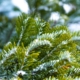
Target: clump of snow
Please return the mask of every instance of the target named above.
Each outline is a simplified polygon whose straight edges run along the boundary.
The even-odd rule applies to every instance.
[[[68,43],[68,41],[62,41],[62,45],[63,43],[64,45]]]
[[[78,78],[77,76],[74,80],[80,80],[79,76]]]
[[[58,21],[60,18],[60,14],[57,12],[52,12],[50,18],[50,20]]]
[[[22,76],[26,74],[26,72],[22,70],[18,71],[17,70],[17,75],[22,75]]]
[[[70,4],[63,4],[63,7],[66,13],[72,12],[71,11],[76,9],[76,7],[74,5]]]
[[[65,59],[69,61],[70,63],[71,59],[70,60],[71,56],[71,53],[69,51],[65,51],[60,53],[60,58],[61,60],[65,60]]]

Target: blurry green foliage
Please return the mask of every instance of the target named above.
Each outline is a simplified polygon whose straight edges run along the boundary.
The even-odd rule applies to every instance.
[[[26,0],[28,4],[30,9],[29,13],[32,17],[39,16],[43,19],[49,22],[50,22],[50,24],[52,27],[58,25],[65,25],[63,24],[67,25],[68,23],[77,22],[74,20],[78,20],[77,23],[80,19],[76,19],[80,16],[80,1],[78,0]],[[13,20],[8,18],[9,17],[4,17],[6,12],[4,11],[5,12],[0,12],[0,48],[3,48],[3,45],[8,42],[10,38],[14,32],[13,28],[16,26],[14,24],[17,22],[12,22],[15,20],[11,21]],[[60,16],[60,19],[58,21],[52,20],[50,20],[50,17],[52,12],[58,12]],[[70,12],[68,13],[66,13],[63,6],[65,4],[66,4],[74,6]],[[13,11],[19,11],[19,10],[18,8],[14,6],[13,9]],[[3,3],[5,0],[1,0],[0,2]],[[9,0],[7,0],[5,1],[9,2]]]
[[[12,19],[8,19],[8,17],[7,17],[3,15],[4,16],[0,16],[0,48],[2,48],[5,44],[6,43],[9,41],[13,33],[14,27],[14,21],[13,23]]]

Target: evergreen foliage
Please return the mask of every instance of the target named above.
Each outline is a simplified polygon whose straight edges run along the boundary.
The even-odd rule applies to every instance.
[[[78,26],[80,19],[80,0],[24,0],[26,1],[25,4],[26,4],[27,1],[28,6],[29,4],[29,11],[28,11],[30,15],[34,17],[34,16],[38,16],[38,15],[43,19],[47,21],[49,21],[49,22],[52,27],[55,26],[61,25],[65,24],[66,26],[71,27],[71,25],[75,26],[76,23]],[[2,50],[4,45],[9,41],[10,41],[10,40],[15,33],[15,29],[14,31],[16,21],[13,18],[17,16],[21,13],[22,13],[22,9],[21,9],[17,6],[12,4],[12,0],[0,0],[0,53]],[[68,6],[69,7],[68,10],[64,7]],[[22,2],[21,6],[23,7],[22,5],[24,5],[23,2]],[[27,10],[26,6],[24,9],[25,10]],[[56,18],[53,16],[57,16]],[[15,4],[17,2],[16,0]]]
[[[80,60],[79,56],[80,50],[79,46],[80,46],[78,41],[79,41],[80,32],[74,32],[74,33],[69,31],[66,26],[62,26],[50,27],[49,23],[44,21],[37,17],[33,18],[28,15],[24,14],[23,14],[17,18],[16,21],[16,34],[11,41],[6,44],[3,49],[1,53],[0,54],[0,76],[2,79],[11,80],[16,80],[14,79],[21,80],[79,80],[80,74]]]

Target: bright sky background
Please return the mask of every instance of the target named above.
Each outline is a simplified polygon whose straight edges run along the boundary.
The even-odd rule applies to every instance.
[[[24,0],[12,0],[12,4],[20,9],[22,12],[29,13],[29,8],[28,3]]]
[[[28,3],[24,0],[11,0],[13,5],[19,8],[22,12],[29,13],[29,8]],[[66,13],[68,13],[73,9],[71,8],[75,8],[75,7],[69,4],[60,4],[64,6],[63,7]],[[73,31],[77,31],[80,30],[80,24],[71,24],[70,26],[69,24],[69,29]],[[59,20],[60,16],[58,13],[53,12],[50,17],[50,20]],[[51,0],[51,1],[52,1],[53,0]],[[76,27],[77,27],[77,28],[76,29]]]
[[[80,23],[74,23],[69,25],[69,29],[72,31],[79,31],[80,29]]]

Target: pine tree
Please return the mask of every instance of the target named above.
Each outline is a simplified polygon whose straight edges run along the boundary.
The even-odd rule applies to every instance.
[[[80,61],[79,54],[80,50],[79,43],[80,37],[80,32],[70,32],[66,26],[62,26],[50,27],[49,23],[42,20],[38,17],[31,18],[33,17],[28,16],[30,15],[23,14],[17,18],[16,21],[16,35],[14,35],[12,39],[5,45],[1,53],[0,54],[0,75],[2,79],[6,79],[4,78],[11,80],[15,80],[15,78],[18,80],[73,80],[80,79]]]

